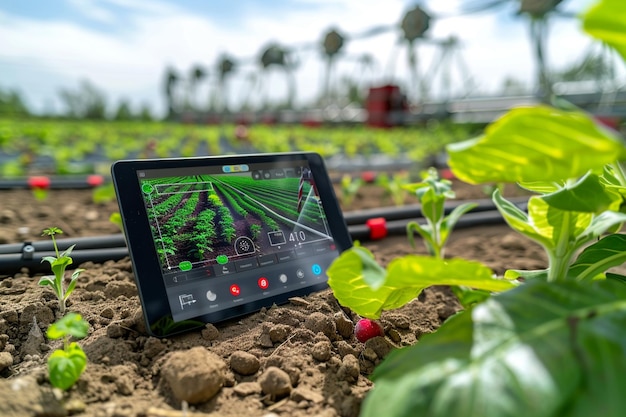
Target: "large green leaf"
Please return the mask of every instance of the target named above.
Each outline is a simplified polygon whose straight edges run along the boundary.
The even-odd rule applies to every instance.
[[[493,182],[557,182],[568,179],[580,177],[590,170],[601,170],[604,165],[616,161],[624,151],[623,144],[582,112],[557,110],[546,106],[515,108],[487,128],[484,136],[468,141],[447,145],[450,166],[457,177],[463,181],[475,184]]]
[[[612,234],[591,245],[588,247],[579,255],[577,259],[570,267],[568,275],[580,280],[588,280],[593,279],[602,274],[612,267],[618,266],[626,262],[626,235],[622,234]]]
[[[590,172],[572,186],[568,186],[551,194],[543,196],[543,200],[551,206],[561,210],[594,213],[600,213],[606,210],[618,210],[622,199],[619,193],[607,189],[602,183],[599,176],[591,173]]]
[[[549,251],[558,245],[563,233],[567,232],[574,236],[582,233],[591,222],[592,214],[563,211],[550,206],[540,196],[534,196],[529,199],[528,206],[528,215],[507,200],[496,190],[493,195],[494,202],[508,224],[515,230],[540,244]]]
[[[561,189],[566,185],[564,181],[557,182],[553,181],[552,182],[546,181],[534,181],[532,182],[519,182],[518,185],[523,188],[530,191],[541,194],[547,194],[555,192]]]
[[[610,211],[606,211],[594,217],[589,225],[582,234],[578,236],[578,245],[591,241],[591,240],[599,237],[613,227],[622,223],[626,222],[626,215],[625,213]]]
[[[589,10],[583,17],[583,29],[592,36],[606,43],[611,46],[626,60],[626,7],[623,0],[602,0]]]
[[[535,229],[542,235],[547,237],[552,241],[554,246],[559,244],[564,234],[567,234],[569,237],[581,235],[592,222],[594,216],[590,213],[569,211],[559,209],[549,205],[543,197],[533,197],[529,200],[528,207],[529,217]]]
[[[515,205],[502,196],[499,190],[495,190],[492,197],[495,204],[505,220],[512,229],[546,246],[551,244],[549,240],[538,233],[537,232],[530,223],[528,215]]]
[[[390,295],[392,289],[382,285],[386,277],[386,271],[376,264],[372,254],[364,248],[356,246],[343,252],[331,265],[327,271],[329,285],[338,301],[341,305],[349,307],[359,314],[365,317],[375,318],[379,317],[382,310],[382,304]],[[364,261],[364,256],[370,257]]]
[[[407,417],[418,416],[441,417],[565,417],[600,415],[604,417],[621,417],[626,409],[626,396],[622,395],[626,382],[626,339],[622,336],[626,323],[626,285],[611,281],[547,283],[535,280],[512,290],[491,297],[484,302],[449,319],[437,332],[424,336],[417,345],[393,351],[375,371],[372,377],[375,385],[364,401],[361,417]]]
[[[329,278],[328,282],[340,304],[350,308],[362,317],[378,318],[383,310],[389,310],[401,307],[418,296],[423,289],[435,285],[444,285],[463,286],[490,291],[503,291],[513,288],[516,284],[506,280],[494,278],[491,269],[477,262],[460,259],[444,260],[427,256],[410,255],[398,258],[390,262],[383,285],[375,289],[368,284],[365,274],[372,270],[369,261],[363,263],[360,255],[354,254],[354,248],[344,252],[333,263],[327,272]]]

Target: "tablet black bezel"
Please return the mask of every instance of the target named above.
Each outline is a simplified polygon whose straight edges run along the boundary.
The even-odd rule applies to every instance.
[[[292,291],[201,316],[195,319],[174,323],[169,305],[158,258],[152,238],[137,172],[144,170],[263,163],[277,163],[291,161],[306,160],[312,172],[337,248],[341,253],[352,245],[345,222],[323,160],[319,154],[306,152],[288,153],[256,154],[181,158],[130,160],[116,161],[111,168],[111,172],[132,264],[148,332],[156,337],[165,337],[205,325],[208,322],[216,323],[257,311],[263,307],[286,302],[289,298],[321,290],[327,287],[326,282],[300,288]]]

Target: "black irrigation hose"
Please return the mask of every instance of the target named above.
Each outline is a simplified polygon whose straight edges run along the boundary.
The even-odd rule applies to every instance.
[[[8,275],[12,275],[18,272],[23,268],[28,268],[28,273],[40,273],[38,272],[50,273],[50,265],[46,262],[42,264],[41,259],[45,256],[56,256],[54,251],[37,252],[36,255],[29,259],[24,259],[22,253],[14,254],[0,254],[0,276]],[[71,256],[73,260],[73,264],[68,267],[68,269],[75,268],[79,265],[85,262],[91,261],[95,263],[103,263],[110,260],[118,260],[128,256],[128,251],[126,247],[111,247],[109,248],[77,250],[72,252]]]
[[[59,239],[56,240],[59,251],[63,251],[72,245],[76,245],[77,249],[81,250],[88,249],[98,249],[116,247],[126,247],[125,237],[121,234],[114,235],[107,235],[88,237],[83,237]],[[0,245],[0,254],[7,254],[24,253],[46,251],[54,252],[54,247],[51,240],[42,240],[44,241],[26,242],[22,243],[6,244]]]
[[[346,213],[345,217],[349,233],[353,240],[363,241],[379,239],[392,235],[405,235],[408,222],[419,219],[422,223],[420,206],[405,206],[378,209],[362,210]],[[76,248],[71,255],[74,261],[70,268],[88,261],[99,263],[109,260],[118,260],[128,256],[124,234],[58,239],[57,246],[62,251],[75,244]],[[27,267],[30,273],[45,272],[49,271],[49,265],[40,262],[43,256],[55,256],[52,240],[0,245],[0,276],[13,274]],[[460,218],[455,227],[464,228],[497,224],[501,224],[505,221],[490,200],[478,200],[478,206],[471,212],[467,213]],[[456,206],[465,201],[454,201],[447,205],[445,211],[449,212]],[[517,199],[516,204],[523,210],[526,203],[525,199]]]
[[[365,224],[369,219],[381,217],[389,221],[405,219],[416,219],[422,217],[421,205],[417,204],[413,205],[407,205],[395,207],[389,207],[359,210],[352,211],[344,213],[344,218],[347,225],[354,225]],[[479,212],[495,210],[496,206],[491,199],[480,199],[472,201],[478,205],[470,212]],[[444,211],[447,215],[456,207],[461,204],[468,202],[467,200],[453,200],[446,203],[444,207]],[[517,197],[508,199],[520,208],[525,209],[528,197]]]
[[[48,189],[90,189],[107,183],[107,179],[103,176],[94,174],[83,177],[63,177],[33,176],[26,178],[21,178],[9,180],[0,180],[0,190],[41,188]]]
[[[479,226],[503,224],[504,220],[501,214],[498,211],[493,210],[489,211],[475,212],[465,213],[456,224],[455,229],[469,228]],[[365,224],[349,225],[348,229],[353,240],[364,241],[371,240],[372,229]],[[402,235],[407,233],[407,224],[413,219],[404,219],[400,220],[393,220],[386,223],[386,235]],[[423,224],[424,222],[421,218],[418,223]]]

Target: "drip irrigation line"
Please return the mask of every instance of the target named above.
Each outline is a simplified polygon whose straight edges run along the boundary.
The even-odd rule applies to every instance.
[[[0,254],[0,276],[7,275],[12,275],[22,270],[22,268],[28,268],[29,274],[36,273],[50,273],[50,265],[46,262],[42,263],[41,260],[44,256],[55,256],[55,251],[45,251],[43,252],[36,252],[32,258],[28,259],[24,259],[22,254]],[[71,253],[73,263],[67,269],[77,268],[80,264],[90,261],[96,263],[103,263],[110,260],[119,260],[129,255],[126,247],[109,247],[111,248],[77,250]]]
[[[396,235],[403,235],[407,233],[407,225],[414,219],[402,219],[385,222],[384,226],[384,230],[377,230],[367,224],[349,225],[348,229],[353,240],[364,241],[379,239],[389,236]],[[474,227],[491,225],[504,224],[504,219],[498,211],[492,210],[491,211],[473,212],[464,214],[455,225],[455,229],[469,228]],[[414,220],[421,224],[425,223],[424,219]]]
[[[129,255],[125,242],[124,234],[56,240],[60,250],[64,250],[72,244],[76,244],[76,249],[70,254],[74,261],[67,269],[75,268],[82,263],[89,261],[100,263],[110,260],[119,260]],[[39,241],[19,244],[0,245],[0,276],[6,276],[15,274],[24,268],[28,268],[29,273],[45,273],[50,271],[49,265],[40,261],[45,256],[55,256],[51,241]],[[413,217],[387,221],[383,218],[371,218],[363,224],[353,224],[348,226],[348,231],[354,241],[365,241],[379,239],[389,236],[406,234],[407,224],[417,219]],[[500,224],[505,222],[498,210],[484,210],[486,211],[470,212],[461,217],[454,228],[458,229]],[[424,219],[419,219],[418,223],[423,223]]]
[[[414,220],[422,217],[420,204],[406,206],[379,208],[352,211],[344,213],[344,219],[350,230],[362,230],[371,219],[383,218],[387,224],[392,225],[392,221],[405,220]],[[126,247],[126,242],[123,234],[114,234],[84,237],[56,239],[58,250],[62,252],[72,245],[76,245],[76,250],[108,248],[115,247]],[[54,251],[54,246],[51,240],[6,244],[0,245],[0,254],[19,254],[31,252]],[[463,218],[473,213],[493,211],[497,209],[491,200],[475,200],[477,205],[470,213],[466,213]],[[455,208],[466,201],[459,200],[448,202],[445,206],[444,211],[447,215]],[[521,209],[525,210],[527,198],[511,198],[510,201]]]
[[[66,238],[56,240],[58,249],[61,253],[72,245],[76,245],[76,248],[80,250],[89,249],[96,249],[120,247],[126,247],[125,239],[123,234],[114,234],[112,235],[107,235],[88,237]],[[51,240],[41,240],[43,241],[25,242],[21,243],[5,244],[0,245],[0,254],[20,254],[32,252],[40,252],[44,251],[54,253],[54,247]],[[76,252],[72,252],[72,258]],[[2,264],[0,260],[0,271]]]
[[[351,211],[344,214],[344,218],[347,225],[354,225],[365,224],[369,219],[382,217],[388,221],[407,219],[417,219],[423,217],[420,204],[369,209]],[[473,212],[480,212],[496,210],[496,206],[491,199],[482,199],[473,201],[477,206],[470,211]],[[444,209],[445,214],[449,214],[456,207],[467,202],[467,200],[454,200],[446,202]],[[520,209],[525,210],[527,205],[528,197],[517,197],[508,199]]]
[[[103,175],[94,175],[82,177],[50,176],[33,176],[25,178],[8,179],[0,180],[0,190],[21,189],[31,189],[35,188],[46,189],[89,189],[97,187],[108,182]]]

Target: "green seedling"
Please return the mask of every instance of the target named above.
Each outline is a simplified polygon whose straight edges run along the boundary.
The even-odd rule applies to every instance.
[[[92,199],[95,204],[103,204],[111,202],[115,200],[116,196],[114,187],[112,183],[100,185],[93,189],[92,195]]]
[[[477,203],[462,203],[455,208],[445,217],[445,202],[455,198],[455,194],[452,188],[452,182],[445,179],[440,179],[436,168],[431,168],[422,174],[423,181],[419,183],[406,185],[403,188],[414,193],[421,205],[422,213],[427,223],[421,224],[416,221],[409,222],[406,230],[411,247],[416,248],[415,232],[421,236],[429,254],[436,258],[443,259],[445,246],[450,235],[459,219],[466,213],[476,207]],[[483,300],[489,296],[489,292],[470,288],[466,286],[453,286],[452,289],[462,305],[467,307]]]
[[[341,200],[344,207],[348,207],[353,201],[364,182],[361,177],[353,177],[348,174],[344,174],[341,179]]]
[[[87,358],[81,347],[75,342],[70,342],[70,338],[81,339],[87,336],[89,325],[78,313],[69,313],[50,326],[47,331],[47,337],[54,340],[59,339],[63,339],[63,349],[55,350],[50,356],[47,362],[50,382],[55,387],[66,390],[72,387],[86,368],[87,362]]]
[[[121,216],[122,215],[118,212],[113,212],[109,217],[109,221],[117,226],[120,230],[120,232],[124,233],[123,224]]]
[[[445,202],[455,197],[451,181],[439,178],[436,169],[432,168],[422,174],[422,182],[403,186],[402,188],[411,192],[415,193],[421,205],[422,214],[426,220],[426,224],[421,224],[415,221],[410,222],[407,226],[407,233],[411,245],[415,248],[414,234],[418,233],[423,239],[429,254],[437,258],[443,258],[445,245],[450,234],[461,216],[476,207],[477,203],[464,203],[453,209],[448,216],[444,216]]]
[[[43,257],[42,262],[49,262],[52,271],[54,275],[46,276],[40,278],[39,285],[44,286],[50,286],[57,296],[59,303],[59,308],[61,315],[65,314],[66,308],[66,301],[75,288],[79,276],[83,269],[76,269],[71,275],[69,284],[65,287],[65,273],[66,269],[73,261],[70,255],[75,245],[71,246],[60,254],[55,237],[56,234],[63,234],[62,230],[56,227],[51,227],[43,230],[42,236],[50,236],[54,246],[56,257],[52,256]]]
[[[382,187],[385,191],[385,195],[389,198],[395,206],[400,206],[404,204],[406,199],[407,193],[404,187],[409,183],[409,173],[405,171],[401,171],[390,176],[384,173],[377,178],[376,184]]]

